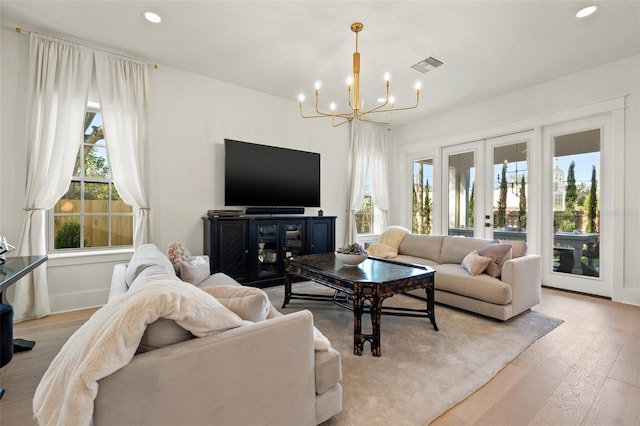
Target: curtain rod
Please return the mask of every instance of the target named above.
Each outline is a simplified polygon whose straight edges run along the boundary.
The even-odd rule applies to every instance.
[[[101,48],[97,48],[93,46],[86,46],[106,53],[118,55],[127,58],[136,60],[144,63],[148,66],[157,69],[159,68],[157,64],[151,63],[147,61],[136,58],[117,52],[109,51]],[[30,30],[24,30],[19,27],[15,27],[15,32],[22,35],[27,35],[32,32],[40,34],[48,35],[48,34]],[[66,39],[56,35],[52,36],[64,40]],[[70,39],[69,41],[79,44],[82,44]]]

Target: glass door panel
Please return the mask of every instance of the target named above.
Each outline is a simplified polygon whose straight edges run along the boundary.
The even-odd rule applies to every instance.
[[[284,229],[285,233],[284,238],[285,255],[287,258],[292,256],[296,256],[304,254],[303,241],[304,224],[301,222],[286,222],[284,225]]]
[[[469,151],[467,152],[457,153],[448,155],[447,179],[448,187],[448,206],[447,223],[448,235],[453,235],[474,236],[475,214],[475,176],[476,172],[475,163],[475,151]]]
[[[600,129],[594,129],[555,137],[553,144],[554,151],[553,184],[553,217],[554,237],[552,254],[553,258],[553,270],[558,273],[584,275],[595,277],[600,277],[600,254],[599,213]]]
[[[531,133],[526,133],[487,140],[488,158],[492,159],[490,168],[492,172],[491,183],[487,185],[490,190],[487,195],[491,198],[486,202],[491,208],[489,219],[484,221],[487,227],[486,237],[504,240],[527,240],[527,198],[529,185],[528,164],[528,147]]]
[[[258,236],[258,249],[257,253],[258,267],[258,278],[262,278],[278,274],[277,264],[278,262],[278,242],[277,223],[272,222],[268,223],[263,223],[257,222]]]

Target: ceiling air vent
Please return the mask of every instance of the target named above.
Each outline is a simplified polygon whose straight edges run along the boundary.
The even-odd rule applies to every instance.
[[[410,67],[417,71],[424,74],[444,64],[445,63],[432,56],[430,56],[425,59]]]

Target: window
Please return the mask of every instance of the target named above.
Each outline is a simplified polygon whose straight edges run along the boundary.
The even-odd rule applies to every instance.
[[[369,161],[367,162],[365,188],[364,203],[362,209],[355,213],[357,234],[370,234],[374,232],[373,223],[374,225],[374,207],[372,201],[369,170]]]
[[[101,248],[133,245],[133,209],[121,199],[111,179],[107,150],[107,143],[103,136],[102,116],[99,110],[89,108],[85,116],[84,142],[79,150],[70,184],[68,190],[56,204],[50,214],[49,250]]]
[[[433,207],[432,203],[433,195],[433,159],[413,161],[412,205],[412,232],[418,234],[432,234],[432,211]]]

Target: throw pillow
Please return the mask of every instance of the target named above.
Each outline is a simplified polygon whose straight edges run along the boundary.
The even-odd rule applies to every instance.
[[[168,257],[170,261],[174,267],[176,275],[180,276],[179,273],[179,260],[187,261],[191,258],[191,254],[185,246],[178,242],[174,242],[168,245]]]
[[[253,287],[219,285],[221,286],[207,287],[201,289],[215,297],[220,303],[243,319],[254,322],[260,322],[266,319],[270,311],[271,304],[266,293],[260,289]]]
[[[390,258],[398,256],[398,250],[390,245],[382,243],[372,243],[368,245],[366,250],[369,255],[374,256],[385,258]]]
[[[399,226],[388,226],[383,232],[380,237],[379,243],[385,244],[397,249],[402,241],[405,235],[411,231],[403,227]]]
[[[493,241],[488,243],[478,251],[478,255],[490,258],[491,262],[487,266],[485,273],[493,277],[500,277],[504,263],[512,257],[512,246],[509,244],[502,244],[497,241]]]
[[[195,256],[186,261],[182,259],[177,259],[173,266],[177,266],[177,275],[184,281],[196,285],[196,286],[209,277],[210,273],[209,256]]]
[[[475,276],[480,274],[484,272],[491,260],[490,258],[481,256],[479,255],[476,249],[465,256],[462,262],[462,267],[470,273],[470,275]]]

